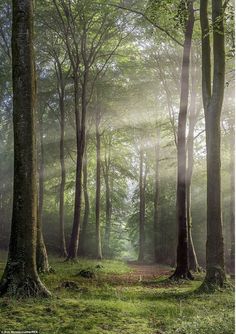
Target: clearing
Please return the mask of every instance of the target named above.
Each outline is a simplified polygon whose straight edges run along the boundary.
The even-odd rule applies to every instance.
[[[167,278],[170,273],[170,268],[153,265],[138,265],[134,263],[127,264],[121,261],[107,260],[100,261],[92,260],[81,260],[77,263],[66,263],[57,258],[51,258],[51,263],[55,271],[49,275],[41,275],[42,279],[53,294],[53,298],[46,300],[35,299],[18,301],[16,300],[0,299],[0,332],[14,330],[37,330],[41,334],[116,334],[171,334],[175,333],[186,334],[234,334],[234,293],[233,289],[224,290],[224,294],[220,291],[210,295],[194,293],[201,283],[204,276],[197,275],[195,281],[176,283],[171,282]],[[92,278],[81,277],[80,271],[91,274]],[[0,266],[1,274],[4,267],[3,257]]]

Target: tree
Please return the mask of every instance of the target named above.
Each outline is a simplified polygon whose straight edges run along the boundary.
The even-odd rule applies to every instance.
[[[36,173],[36,149],[35,126],[35,93],[36,95],[33,43],[33,1],[27,0],[13,1],[12,50],[13,92],[13,115],[14,137],[14,189],[12,225],[8,257],[7,263],[0,284],[0,296],[7,294],[13,296],[27,297],[34,296],[49,296],[50,294],[40,280],[37,272],[36,263],[37,216],[37,196]]]
[[[190,69],[191,71],[191,87],[190,102],[188,106],[188,119],[186,119],[188,126],[188,135],[186,139],[186,208],[187,212],[186,216],[188,228],[188,243],[189,265],[190,270],[196,271],[200,269],[198,262],[192,236],[192,224],[191,201],[191,188],[194,160],[194,132],[200,110],[199,106],[197,106],[197,95],[199,84],[197,73],[197,66],[196,62],[197,60],[197,53],[192,50],[191,65]],[[153,56],[155,62],[154,65],[157,69],[166,97],[166,102],[168,109],[169,119],[173,134],[176,147],[177,149],[177,132],[175,106],[175,95],[177,95],[179,90],[179,80],[176,80],[178,74],[179,62],[170,50],[168,43],[165,47],[165,60],[163,60],[162,50],[157,50]],[[174,87],[170,85],[170,80],[174,83]],[[165,67],[165,63],[167,63]]]
[[[61,173],[60,192],[59,215],[60,236],[59,234],[60,242],[60,255],[63,257],[67,257],[67,250],[65,238],[64,221],[64,202],[66,178],[65,157],[65,94],[66,80],[65,76],[63,72],[63,65],[65,58],[61,61],[56,51],[54,51],[53,54],[55,61],[55,68],[57,79],[57,89],[59,101],[60,119],[60,159]],[[70,69],[66,75],[67,76],[69,75]]]
[[[85,147],[86,123],[88,105],[93,93],[94,86],[101,73],[105,70],[108,63],[124,38],[124,36],[119,36],[119,28],[115,23],[115,19],[116,15],[115,11],[110,11],[105,7],[95,3],[81,1],[66,3],[61,0],[53,0],[54,7],[56,11],[60,23],[59,28],[59,35],[63,35],[63,41],[65,45],[72,69],[72,73],[74,90],[74,110],[75,114],[77,153],[75,190],[74,213],[72,230],[68,250],[67,260],[76,260],[78,248],[81,219],[82,187],[82,179],[83,159]],[[104,50],[104,44],[109,45],[109,51]],[[95,65],[98,60],[98,66]],[[96,10],[96,15],[93,14]],[[122,19],[120,23],[122,26]]]
[[[95,123],[96,128],[95,133],[96,131],[96,202],[95,206],[96,226],[96,238],[95,255],[97,259],[102,259],[102,248],[101,241],[100,220],[100,212],[101,190],[101,138],[100,129],[101,113],[101,109],[100,94],[98,89],[97,88],[96,101],[96,125]]]
[[[88,156],[87,152],[88,142],[89,135],[88,137],[88,132],[87,130],[86,137],[85,150],[83,162],[83,186],[84,206],[84,212],[83,216],[82,229],[79,236],[80,240],[79,241],[79,255],[84,257],[87,253],[87,249],[86,245],[87,239],[87,230],[89,221],[90,207],[90,203],[88,189]]]
[[[139,179],[139,248],[138,259],[139,263],[144,261],[145,239],[145,194],[146,188],[147,168],[145,158],[145,154],[144,147],[143,138],[141,138],[140,149],[139,148],[140,158]]]
[[[222,106],[224,94],[225,68],[224,22],[224,9],[222,4],[222,0],[212,0],[212,17],[213,39],[213,56],[214,60],[213,75],[213,84],[211,81],[211,52],[210,31],[208,15],[208,0],[201,0],[200,5],[200,17],[202,37],[202,93],[205,116],[206,132],[207,164],[207,232],[206,255],[206,276],[203,285],[206,289],[210,289],[215,286],[223,286],[226,279],[224,265],[224,245],[222,229],[221,194],[221,163],[220,158],[221,136],[220,122]]]
[[[105,143],[104,147],[105,151],[104,156],[104,161],[102,165],[103,174],[105,185],[105,196],[106,200],[105,205],[105,218],[106,222],[105,226],[104,247],[104,252],[107,257],[110,256],[110,250],[111,252],[110,246],[111,228],[112,220],[111,222],[112,216],[112,196],[111,191],[112,193],[111,177],[110,172],[111,174],[111,152],[112,138],[112,134],[108,133],[105,137]]]
[[[39,126],[40,156],[38,172],[39,177],[38,196],[38,201],[37,224],[37,237],[36,258],[37,268],[38,272],[48,272],[51,270],[50,269],[46,247],[44,241],[42,230],[42,218],[43,212],[44,190],[44,154],[43,131],[43,113],[41,112],[39,116]]]
[[[196,64],[194,64],[194,60],[192,55],[191,78],[192,83],[191,92],[190,102],[189,109],[189,125],[187,141],[187,160],[186,183],[186,204],[187,214],[188,236],[188,247],[189,265],[189,269],[193,271],[200,271],[200,267],[198,261],[195,249],[192,236],[192,223],[191,200],[191,188],[193,171],[194,163],[194,131],[195,127],[198,117],[200,109],[196,107],[197,89],[197,77],[196,72],[197,74]]]
[[[186,132],[187,112],[188,106],[189,84],[190,56],[194,21],[194,16],[193,1],[189,0],[187,3],[187,18],[185,28],[185,38],[183,51],[183,55],[181,79],[181,88],[180,105],[178,123],[177,155],[178,168],[177,177],[177,198],[176,202],[177,212],[178,234],[177,261],[177,266],[175,271],[171,278],[177,279],[182,278],[192,279],[192,275],[189,271],[188,254],[188,230],[187,219],[186,196]]]
[[[230,126],[230,146],[231,150],[230,159],[230,179],[231,189],[230,210],[230,224],[231,242],[230,263],[230,269],[232,274],[234,275],[235,271],[235,134],[234,127]]]
[[[159,214],[160,202],[159,204],[160,198],[160,191],[159,187],[160,187],[159,173],[159,169],[160,149],[160,129],[158,125],[157,130],[157,132],[155,148],[155,169],[154,190],[154,216],[153,223],[154,241],[153,239],[154,245],[154,256],[155,262],[159,263],[158,262],[159,258],[158,241],[158,237],[159,219]]]
[[[53,2],[61,22],[65,44],[69,57],[72,70],[74,90],[74,109],[75,115],[77,152],[76,173],[75,191],[74,214],[72,230],[68,249],[67,260],[73,260],[77,258],[80,224],[82,193],[82,168],[85,145],[86,122],[87,106],[88,101],[87,92],[89,68],[89,64],[84,46],[86,46],[87,30],[87,26],[88,22],[86,22],[85,18],[79,15],[79,26],[75,19],[75,15],[70,5],[66,5],[63,1],[58,1],[54,0]],[[80,82],[81,84],[81,112],[80,109],[79,97],[80,87]],[[84,67],[81,74],[81,61]],[[82,46],[79,49],[79,40]],[[80,8],[76,8],[80,13]],[[70,42],[70,37],[73,42]],[[82,33],[82,38],[80,33]]]

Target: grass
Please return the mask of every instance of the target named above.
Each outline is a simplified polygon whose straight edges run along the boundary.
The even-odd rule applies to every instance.
[[[234,334],[234,292],[229,289],[209,295],[193,293],[202,282],[202,277],[198,276],[194,282],[186,282],[179,284],[167,282],[163,277],[152,282],[137,282],[126,284],[115,278],[123,274],[130,275],[132,270],[124,263],[120,261],[104,261],[82,260],[78,263],[66,263],[54,258],[50,261],[56,273],[40,276],[54,296],[50,299],[44,300],[36,299],[17,301],[4,298],[0,299],[0,334],[2,330],[15,331],[37,330],[42,334],[117,334],[175,334]],[[83,269],[88,269],[95,272],[95,278],[89,279],[78,276],[78,272]],[[63,283],[69,281],[75,283],[72,288],[63,288]],[[0,263],[0,271],[2,272],[4,265],[3,259]],[[97,269],[97,264],[102,265]]]

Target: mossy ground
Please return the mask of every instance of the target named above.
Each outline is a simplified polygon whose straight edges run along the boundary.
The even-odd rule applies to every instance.
[[[202,281],[203,277],[198,275],[195,281],[183,282],[178,284],[166,281],[164,276],[148,282],[138,280],[132,283],[126,283],[116,277],[123,275],[129,275],[131,270],[127,265],[119,261],[103,261],[81,260],[77,263],[70,263],[54,258],[50,262],[55,272],[48,275],[41,275],[42,280],[53,294],[52,299],[42,300],[9,300],[5,298],[0,299],[0,332],[4,330],[37,330],[42,334],[113,334],[117,333],[132,334],[170,334],[174,333],[187,334],[229,334],[234,333],[234,291],[230,289],[216,292],[210,295],[194,293]],[[95,272],[95,278],[91,279],[84,278],[77,275],[80,269],[89,269]],[[68,281],[76,284],[64,289],[63,284]],[[0,272],[4,267],[3,257],[0,266]],[[102,264],[101,268],[96,268],[96,264]]]

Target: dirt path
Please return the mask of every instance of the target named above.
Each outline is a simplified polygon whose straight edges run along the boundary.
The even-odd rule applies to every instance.
[[[126,274],[116,275],[109,275],[107,278],[109,282],[110,283],[116,285],[138,284],[142,283],[143,282],[150,282],[150,283],[156,279],[162,276],[170,275],[171,271],[172,270],[168,267],[157,265],[151,265],[139,264],[131,262],[128,263],[128,264],[131,270],[130,273]]]
[[[168,267],[157,265],[149,265],[132,263],[128,263],[131,269],[132,269],[132,273],[131,274],[134,278],[144,280],[146,281],[155,279],[161,276],[170,274],[170,268]]]

